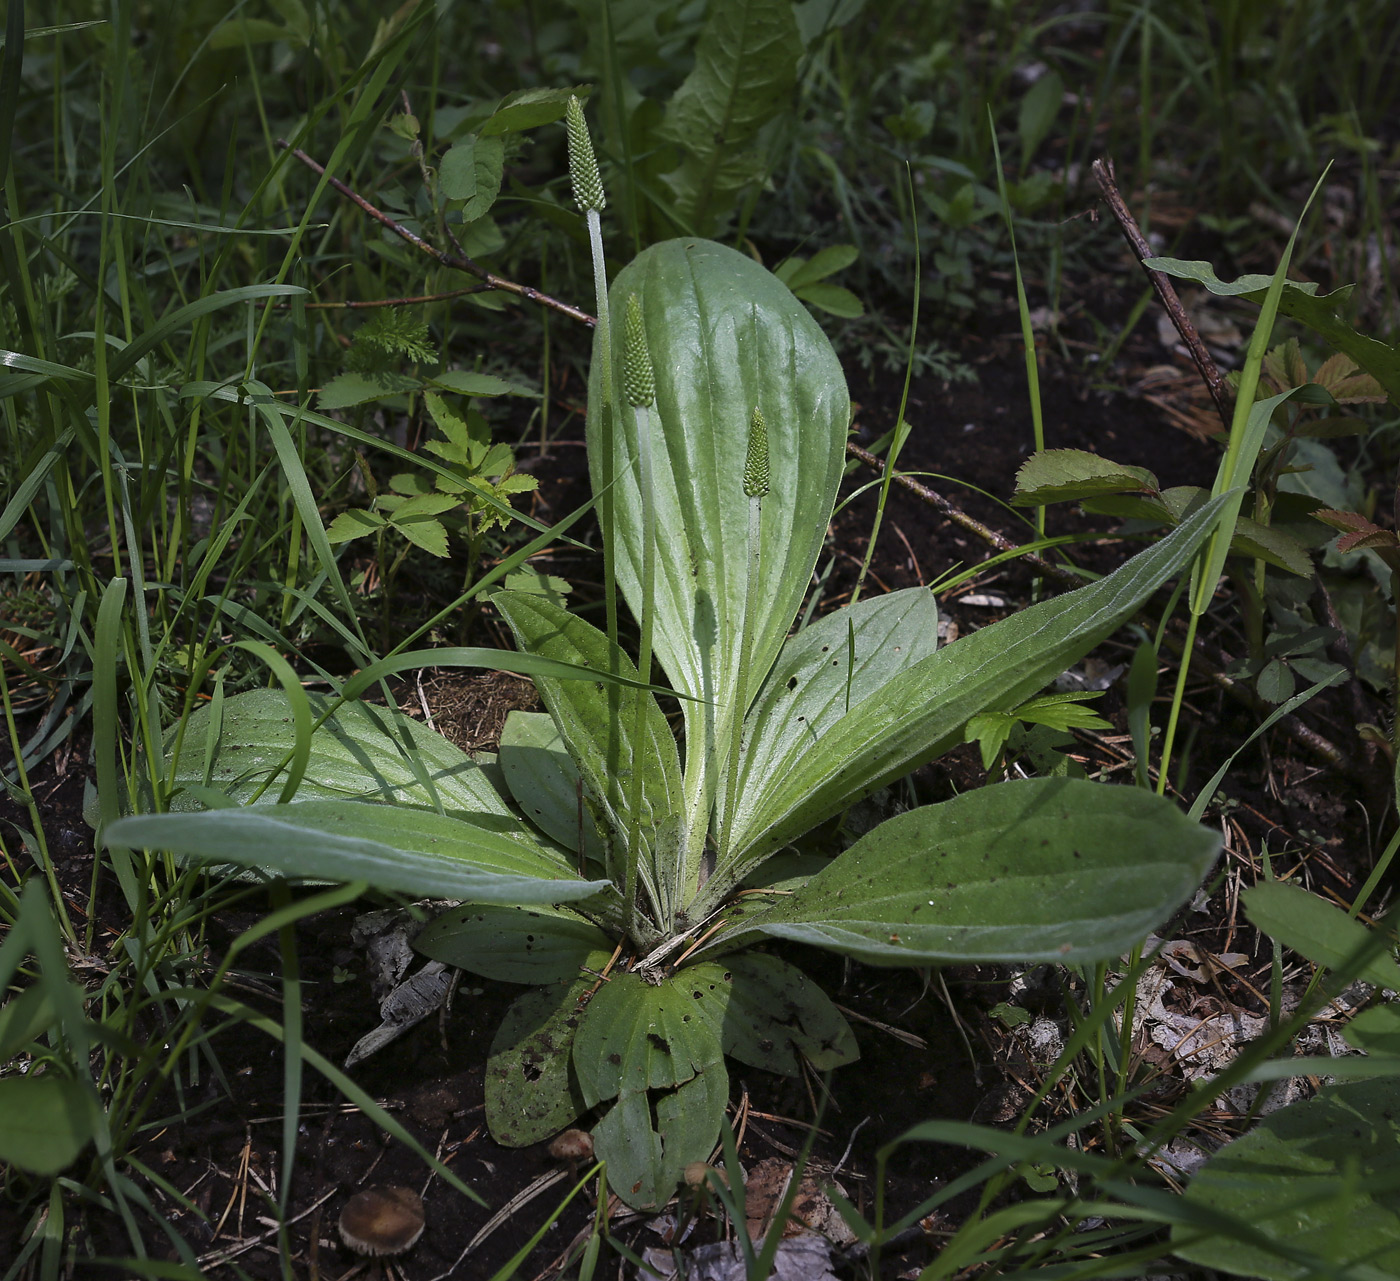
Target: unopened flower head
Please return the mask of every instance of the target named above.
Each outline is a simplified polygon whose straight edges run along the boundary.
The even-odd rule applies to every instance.
[[[601,211],[605,208],[606,200],[592,143],[584,117],[581,103],[577,96],[571,96],[566,107],[566,121],[570,172],[575,198],[581,212]]]
[[[769,456],[767,428],[761,411],[756,405],[752,415],[743,479],[744,494],[749,498],[764,497],[769,491]]]
[[[638,408],[651,406],[655,400],[655,386],[654,369],[648,350],[640,300],[634,292],[628,296],[625,318],[622,350],[624,395],[629,405]]]

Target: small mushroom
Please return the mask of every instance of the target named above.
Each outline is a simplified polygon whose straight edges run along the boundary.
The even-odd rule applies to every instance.
[[[691,1188],[698,1189],[707,1185],[707,1176],[712,1170],[724,1187],[728,1188],[728,1179],[724,1170],[702,1161],[694,1161],[686,1165],[683,1174],[683,1178],[686,1185]]]
[[[424,1231],[425,1219],[423,1204],[417,1192],[400,1186],[366,1188],[351,1198],[342,1210],[339,1220],[340,1235],[347,1247],[356,1253],[379,1259],[404,1253],[418,1241]]]
[[[576,1172],[578,1163],[589,1159],[593,1156],[594,1146],[591,1136],[587,1132],[577,1129],[569,1129],[562,1132],[551,1141],[548,1150],[551,1157],[557,1161],[567,1162],[571,1178]]]

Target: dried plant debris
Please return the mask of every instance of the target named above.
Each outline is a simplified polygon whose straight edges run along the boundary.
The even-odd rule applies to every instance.
[[[643,1266],[637,1271],[637,1281],[714,1281],[747,1281],[749,1275],[746,1258],[741,1247],[733,1243],[715,1243],[684,1252],[649,1247],[643,1254]],[[806,1234],[784,1239],[778,1247],[768,1281],[838,1281],[833,1264],[833,1247],[830,1241],[820,1236]],[[676,1270],[679,1253],[684,1271]],[[763,1247],[758,1242],[755,1252]]]

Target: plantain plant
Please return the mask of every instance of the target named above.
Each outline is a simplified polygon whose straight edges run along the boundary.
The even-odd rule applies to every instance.
[[[308,879],[360,880],[384,890],[459,901],[418,936],[422,953],[489,978],[528,985],[495,1035],[485,1084],[489,1130],[504,1145],[531,1145],[588,1113],[611,1187],[632,1207],[662,1205],[689,1163],[711,1156],[729,1095],[725,1057],[784,1074],[833,1068],[857,1058],[853,1034],[828,996],[767,941],[812,943],[874,965],[1009,961],[1090,963],[1130,949],[1189,897],[1217,855],[1218,837],[1147,791],[1055,777],[1003,783],[894,816],[831,859],[803,842],[817,826],[959,742],[971,717],[1014,708],[1098,644],[1189,562],[1215,524],[1224,498],[1210,500],[1163,539],[1097,582],[937,648],[937,602],[925,588],[863,599],[792,633],[837,496],[850,408],[842,370],[821,329],[783,283],[749,257],[711,241],[680,238],[648,247],[618,274],[594,344],[587,449],[613,576],[643,635],[637,663],[610,635],[542,596],[504,590],[492,596],[520,651],[460,651],[442,658],[532,674],[548,713],[511,715],[495,763],[470,758],[426,727],[354,700],[383,666],[356,676],[334,701],[288,687],[217,700],[171,733],[159,809],[111,823],[107,844],[156,848]],[[657,693],[680,702],[681,734],[673,733]],[[653,655],[668,684],[652,684]]]

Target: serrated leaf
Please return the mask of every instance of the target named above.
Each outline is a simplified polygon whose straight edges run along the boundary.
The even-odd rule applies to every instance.
[[[512,1004],[493,1038],[485,1076],[485,1114],[492,1139],[506,1147],[523,1148],[551,1137],[582,1113],[585,1105],[571,1071],[572,1044],[587,989],[595,980],[589,975],[566,985],[555,985],[529,990]]]
[[[1018,722],[1015,717],[1007,713],[987,713],[971,717],[964,730],[964,742],[978,742],[983,770],[990,770]]]
[[[448,370],[427,379],[432,385],[464,395],[482,397],[493,397],[509,395],[533,398],[540,398],[540,392],[524,384],[507,380],[498,376],[482,372],[463,370]]]
[[[318,395],[317,406],[320,412],[327,413],[393,397],[418,388],[421,384],[417,379],[390,373],[370,375],[352,372],[347,372],[335,376],[324,385]]]
[[[1038,506],[1054,502],[1077,501],[1102,495],[1146,491],[1154,494],[1160,489],[1156,477],[1145,468],[1117,464],[1096,454],[1076,449],[1052,449],[1037,452],[1029,456],[1017,472],[1013,506]]]
[[[488,212],[499,194],[503,175],[504,147],[500,137],[476,137],[457,142],[443,157],[438,172],[439,188],[447,200],[462,201],[461,215],[463,222],[470,223]]]
[[[1317,283],[1286,281],[1278,304],[1280,313],[1303,322],[1320,334],[1330,345],[1354,359],[1358,366],[1374,377],[1393,404],[1400,405],[1400,349],[1358,332],[1338,315],[1355,288],[1350,284],[1325,295],[1317,295]],[[1195,280],[1219,296],[1243,296],[1254,302],[1262,302],[1272,278],[1262,275],[1245,275],[1230,283],[1220,280],[1209,262],[1162,258],[1145,259],[1143,266],[1180,278]]]
[[[1296,685],[1293,675],[1287,663],[1276,657],[1266,662],[1256,678],[1255,683],[1256,690],[1260,697],[1270,704],[1276,705],[1285,701],[1294,693]]]
[[[327,538],[332,547],[382,530],[388,522],[379,513],[369,509],[351,509],[336,516],[326,530]]]
[[[697,44],[695,66],[668,103],[662,134],[685,149],[684,164],[664,179],[675,194],[679,219],[703,236],[728,213],[735,196],[763,168],[757,157],[744,154],[760,128],[786,104],[795,86],[802,45],[790,0],[714,0]]]
[[[1341,909],[1296,885],[1280,881],[1263,881],[1244,891],[1242,895],[1248,917],[1255,926],[1313,963],[1329,969],[1336,969],[1368,942],[1369,930]],[[1400,968],[1390,955],[1383,953],[1370,961],[1358,977],[1378,986],[1400,992]]]
[[[1400,1274],[1400,1205],[1393,1190],[1400,1184],[1400,1082],[1389,1078],[1323,1086],[1315,1098],[1278,1110],[1210,1158],[1194,1177],[1185,1192],[1187,1206],[1229,1215],[1252,1231],[1251,1235],[1228,1230],[1204,1236],[1198,1223],[1173,1227],[1173,1249],[1180,1257],[1234,1274],[1274,1281],[1296,1281],[1325,1276],[1345,1276],[1356,1281],[1386,1281]]]
[[[1170,801],[1139,789],[1060,779],[1034,779],[993,785],[893,817],[862,838],[800,890],[719,937],[735,947],[753,933],[827,947],[872,964],[918,965],[962,961],[1093,961],[1116,957],[1135,945],[1191,896],[1217,855],[1221,836],[1189,820]]]

